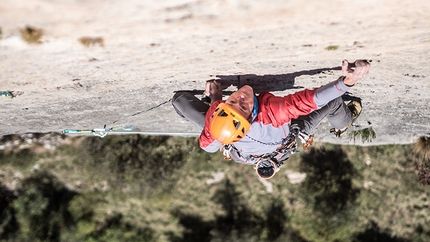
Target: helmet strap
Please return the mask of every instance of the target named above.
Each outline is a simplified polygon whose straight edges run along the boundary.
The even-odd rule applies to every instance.
[[[258,112],[258,100],[256,96],[254,94],[254,106],[252,112],[252,116],[251,123],[254,122],[255,118],[256,119]]]

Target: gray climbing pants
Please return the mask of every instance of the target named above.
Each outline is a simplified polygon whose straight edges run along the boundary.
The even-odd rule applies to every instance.
[[[291,121],[292,124],[297,124],[303,130],[301,131],[310,134],[318,126],[323,119],[327,117],[328,121],[332,124],[334,128],[341,129],[349,125],[352,121],[352,116],[350,111],[341,97],[338,97],[320,109],[314,111],[308,115],[301,116]],[[189,121],[202,130],[205,124],[205,115],[209,107],[209,105],[196,98],[192,93],[186,92],[176,92],[172,99],[172,104],[177,113],[182,117]]]
[[[341,96],[328,103],[320,109],[314,111],[308,115],[300,116],[298,118],[291,121],[292,124],[296,124],[300,127],[302,132],[304,132],[308,134],[312,134],[313,130],[319,125],[324,118],[327,118],[330,123],[334,128],[338,129],[342,129],[348,126],[352,121],[352,116],[351,112],[343,100]]]
[[[196,126],[201,130],[203,130],[205,123],[205,115],[208,109],[209,109],[209,105],[196,98],[193,94],[189,92],[185,92],[181,91],[175,93],[172,99],[172,104],[176,112],[183,118],[194,124]]]

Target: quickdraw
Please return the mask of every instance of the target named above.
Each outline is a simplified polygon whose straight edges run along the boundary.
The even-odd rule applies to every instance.
[[[92,134],[101,138],[104,138],[109,132],[121,130],[124,131],[129,131],[133,130],[134,126],[132,125],[128,127],[122,126],[116,126],[109,128],[105,127],[107,126],[105,124],[103,128],[88,129],[86,130],[70,129],[66,129],[61,132],[64,134]]]
[[[15,91],[0,91],[0,95],[1,97],[12,98],[19,96],[23,94],[23,92]]]
[[[1,91],[1,95],[2,97],[13,98],[13,96],[12,92],[6,91]]]
[[[303,145],[303,149],[305,150],[314,143],[314,135],[309,135],[306,133],[301,131],[301,128],[296,124],[292,124],[294,125],[291,125],[290,131],[294,137],[298,138],[301,142]]]
[[[231,155],[231,151],[233,148],[233,146],[231,145],[223,145],[220,147],[220,151],[223,155],[225,160],[232,160]]]

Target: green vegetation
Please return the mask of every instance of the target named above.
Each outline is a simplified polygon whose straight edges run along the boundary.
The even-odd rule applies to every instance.
[[[43,30],[39,28],[35,28],[30,26],[26,26],[26,27],[20,29],[21,36],[23,40],[30,44],[39,44],[41,43],[40,39],[42,38],[43,34]]]
[[[337,45],[330,45],[326,47],[325,50],[332,51],[332,50],[336,50],[340,47]]]
[[[415,144],[414,149],[415,156],[420,160],[421,160],[421,164],[418,165],[418,169],[419,173],[418,176],[421,184],[429,186],[430,184],[430,137],[426,136],[423,136],[419,138]]]
[[[414,151],[416,155],[418,158],[423,160],[426,165],[426,166],[430,166],[430,137],[428,136],[421,136],[416,142],[414,146]]]
[[[362,143],[368,142],[372,142],[376,137],[376,134],[372,127],[368,127],[370,128],[366,128],[359,130],[355,130],[348,133],[348,137],[352,140],[355,142],[357,139],[361,139]]]
[[[304,241],[430,241],[430,236],[428,208],[429,204],[428,189],[420,183],[417,167],[421,164],[428,164],[428,144],[372,146],[367,147],[324,144],[315,144],[309,149],[291,157],[281,171],[268,181],[272,184],[272,192],[259,180],[252,166],[244,166],[224,159],[220,153],[208,154],[199,149],[196,138],[141,136],[137,135],[97,137],[69,137],[51,134],[51,140],[64,140],[56,149],[47,150],[35,140],[45,138],[40,134],[34,134],[32,142],[12,136],[0,138],[0,241],[170,241],[175,242],[188,241]],[[303,183],[291,184],[285,173],[286,169],[307,174]]]
[[[98,45],[102,47],[104,47],[104,39],[101,37],[82,37],[77,40],[81,43],[81,44],[87,47]]]

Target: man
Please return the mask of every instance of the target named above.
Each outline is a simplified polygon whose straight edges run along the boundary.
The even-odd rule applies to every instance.
[[[371,65],[365,60],[357,60],[352,66],[345,59],[342,63],[342,71],[344,75],[337,80],[315,89],[307,89],[282,97],[278,97],[268,92],[262,92],[257,97],[251,87],[246,85],[230,95],[225,101],[221,100],[222,96],[222,90],[220,85],[217,81],[208,82],[206,86],[205,95],[209,96],[211,103],[209,107],[190,94],[182,93],[176,93],[172,101],[176,111],[181,115],[203,129],[199,139],[200,147],[208,152],[215,152],[220,149],[226,158],[230,158],[240,163],[253,165],[257,164],[257,174],[263,178],[271,178],[279,169],[283,163],[297,148],[296,139],[300,138],[304,142],[312,142],[312,136],[308,136],[318,125],[322,119],[327,118],[334,127],[332,131],[339,136],[348,129],[361,112],[361,103],[353,101],[346,105],[340,97],[368,73]]]

